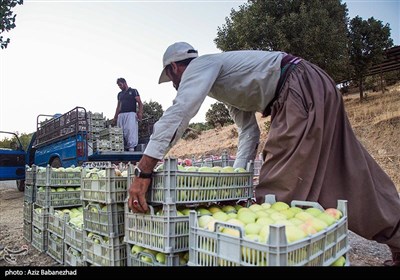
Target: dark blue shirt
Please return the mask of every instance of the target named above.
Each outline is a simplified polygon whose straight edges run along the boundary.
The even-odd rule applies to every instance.
[[[139,94],[137,90],[135,89],[129,88],[125,91],[123,91],[119,92],[117,98],[121,105],[121,108],[120,113],[131,112],[136,112],[136,108],[137,104],[136,100],[136,96],[139,96]]]

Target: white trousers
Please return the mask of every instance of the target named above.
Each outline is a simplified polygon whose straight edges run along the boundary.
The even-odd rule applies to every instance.
[[[137,146],[138,142],[138,123],[137,116],[135,112],[127,112],[125,113],[121,113],[118,115],[117,126],[121,128],[122,128],[123,132],[124,142],[124,146],[125,150],[129,150],[130,149],[132,150]]]

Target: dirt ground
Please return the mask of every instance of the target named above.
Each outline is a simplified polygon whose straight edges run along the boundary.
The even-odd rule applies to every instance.
[[[369,93],[367,101],[360,103],[358,99],[358,95],[345,97],[346,109],[355,132],[360,141],[392,179],[400,192],[400,88],[400,83],[388,89],[385,94],[377,93]],[[59,265],[45,253],[40,253],[23,238],[23,193],[18,191],[14,181],[8,181],[0,183],[0,246],[12,249],[20,249],[24,244],[28,244],[28,251],[26,255],[16,256],[15,263],[6,262],[0,254],[0,266],[55,266]],[[202,155],[220,155],[224,149],[231,154],[236,154],[237,132],[235,125],[204,132],[197,139],[188,141],[180,140],[174,148],[170,151],[169,155],[181,158],[190,158]],[[350,231],[349,236],[350,251],[349,256],[351,266],[381,266],[384,260],[390,259],[391,255],[386,245],[366,240]],[[262,134],[261,140],[266,138],[268,126],[265,120],[260,119],[259,123]],[[262,148],[264,143],[259,143]]]

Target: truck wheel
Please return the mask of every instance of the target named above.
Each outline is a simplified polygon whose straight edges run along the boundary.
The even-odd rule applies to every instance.
[[[17,188],[20,192],[24,192],[25,186],[25,180],[18,180],[16,181],[17,187]]]
[[[50,165],[52,166],[50,167],[57,168],[58,168],[62,166],[61,164],[61,160],[57,157],[58,158],[55,158],[52,160]]]

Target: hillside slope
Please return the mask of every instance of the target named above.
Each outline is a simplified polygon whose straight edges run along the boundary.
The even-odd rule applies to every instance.
[[[394,86],[388,87],[384,94],[381,92],[367,92],[367,101],[360,102],[358,93],[344,97],[345,104],[349,119],[357,137],[360,141],[396,184],[398,190],[400,191],[400,82]],[[204,131],[197,139],[191,140],[181,140],[169,151],[168,156],[183,158],[188,158],[212,155],[220,155],[222,151],[226,150],[233,155],[237,153],[237,131],[236,124],[212,130]],[[258,119],[261,132],[260,143],[258,153],[261,151],[268,133],[270,118],[262,118],[259,114]]]

